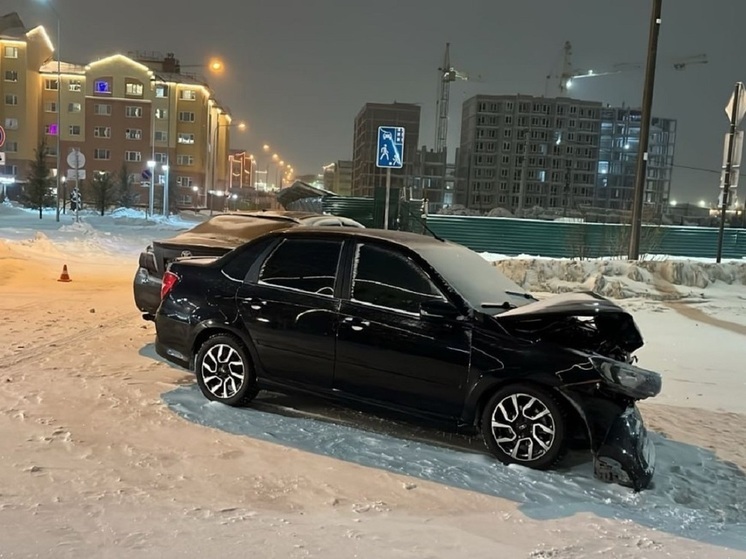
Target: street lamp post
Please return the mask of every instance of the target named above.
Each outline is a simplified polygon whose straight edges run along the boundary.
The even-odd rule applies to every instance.
[[[67,203],[66,200],[67,196],[66,187],[66,177],[63,176],[61,180],[62,186],[62,213],[66,215],[66,207]]]
[[[56,48],[57,68],[57,123],[56,146],[56,222],[60,221],[61,177],[61,153],[60,149],[61,121],[61,59],[60,55],[61,33],[61,19],[58,12],[54,7],[50,0],[39,0],[50,8],[56,18],[57,42]]]
[[[169,215],[168,209],[169,205],[169,195],[168,191],[169,187],[169,166],[167,163],[162,165],[162,170],[163,168],[165,174],[164,178],[163,191],[163,216],[166,217]]]
[[[147,162],[147,166],[150,170],[151,174],[150,180],[149,197],[149,215],[152,217],[154,214],[154,194],[155,174],[156,160],[150,160]]]
[[[194,185],[196,186],[192,186],[192,190],[194,194],[195,198],[193,201],[193,206],[195,210],[197,207],[198,200],[199,196],[199,186]]]

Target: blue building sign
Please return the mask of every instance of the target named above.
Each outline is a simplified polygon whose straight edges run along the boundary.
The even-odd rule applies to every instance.
[[[404,139],[405,131],[404,127],[384,126],[378,127],[377,160],[376,167],[383,168],[402,168],[404,155]]]

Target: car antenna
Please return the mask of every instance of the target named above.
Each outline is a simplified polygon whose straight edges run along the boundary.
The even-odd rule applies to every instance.
[[[439,236],[428,227],[426,221],[422,219],[422,217],[415,214],[411,209],[412,208],[407,207],[407,210],[411,217],[415,217],[427,232],[429,233],[437,240],[445,243],[447,241]]]

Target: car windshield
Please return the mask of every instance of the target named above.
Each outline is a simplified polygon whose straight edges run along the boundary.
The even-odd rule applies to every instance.
[[[534,297],[504,275],[493,265],[475,252],[459,245],[446,243],[439,245],[426,245],[416,249],[470,305],[478,311],[494,315],[535,301]]]

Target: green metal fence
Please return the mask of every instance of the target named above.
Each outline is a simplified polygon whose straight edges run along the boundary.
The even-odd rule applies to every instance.
[[[437,235],[480,252],[498,253],[512,256],[522,254],[559,258],[592,258],[610,256],[626,255],[628,250],[630,229],[629,225],[567,222],[485,217],[430,215],[427,219],[427,226]],[[652,254],[663,254],[686,257],[703,257],[712,258],[716,256],[718,232],[717,228],[645,225],[641,234],[641,253]],[[728,259],[746,257],[746,229],[725,228],[722,257]]]

